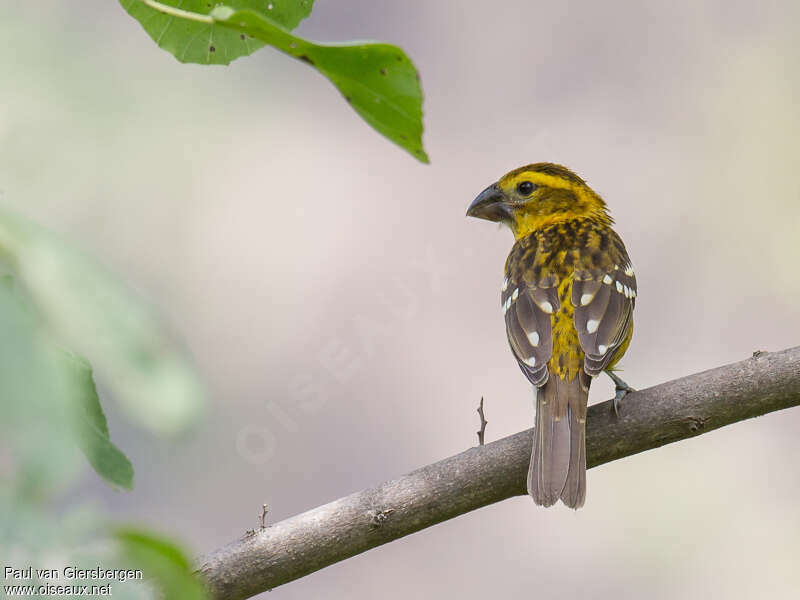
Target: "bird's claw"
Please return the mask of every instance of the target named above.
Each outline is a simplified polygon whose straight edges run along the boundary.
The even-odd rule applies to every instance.
[[[615,395],[613,399],[613,409],[616,416],[620,416],[619,410],[622,400],[628,393],[637,391],[630,386],[615,374],[611,371],[607,371],[608,374],[615,383]]]
[[[630,392],[635,391],[634,389],[629,387],[615,387],[616,391],[615,395],[613,399],[613,408],[616,418],[620,416],[619,410],[622,399]]]

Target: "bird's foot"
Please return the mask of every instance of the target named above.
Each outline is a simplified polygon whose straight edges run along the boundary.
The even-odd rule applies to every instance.
[[[619,417],[619,410],[622,400],[628,393],[636,391],[635,389],[630,386],[623,380],[611,371],[606,371],[606,372],[615,384],[615,395],[613,399],[613,408],[616,416]]]

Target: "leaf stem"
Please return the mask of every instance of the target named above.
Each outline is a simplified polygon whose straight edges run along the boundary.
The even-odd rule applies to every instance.
[[[144,4],[158,11],[172,16],[194,21],[209,24],[214,24],[215,20],[210,16],[183,10],[178,8],[163,4],[155,0],[139,0]]]

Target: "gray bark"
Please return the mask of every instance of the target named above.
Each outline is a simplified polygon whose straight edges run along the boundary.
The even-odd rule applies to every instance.
[[[268,590],[380,545],[489,504],[526,493],[525,484],[530,453],[532,429],[474,448],[372,488],[356,493],[249,534],[205,557],[200,569],[214,598],[239,600]],[[614,415],[610,400],[590,407],[587,423],[587,459],[589,468],[684,439],[693,437],[736,422],[800,404],[800,347],[773,353],[755,353],[752,358],[629,394],[624,400],[619,419]]]

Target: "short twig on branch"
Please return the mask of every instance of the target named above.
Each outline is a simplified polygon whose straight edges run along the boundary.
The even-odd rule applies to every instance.
[[[531,429],[464,452],[368,490],[362,491],[277,523],[223,547],[205,558],[200,569],[214,599],[241,600],[291,581],[369,549],[478,508],[524,493],[531,443]],[[615,419],[610,401],[590,407],[587,423],[587,465],[591,467],[711,431],[722,426],[800,404],[800,347],[774,353],[759,353],[744,361],[717,368],[629,394],[625,401],[625,411]]]
[[[485,419],[484,410],[484,399],[482,396],[480,402],[477,412],[480,418],[480,429],[477,433],[478,438],[480,446],[483,446],[485,442],[485,432],[486,426],[489,422]]]

